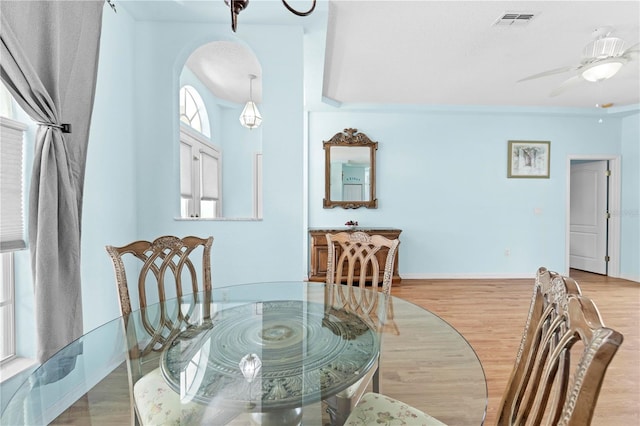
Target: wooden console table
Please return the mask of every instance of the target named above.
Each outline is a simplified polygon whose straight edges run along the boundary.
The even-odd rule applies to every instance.
[[[323,282],[326,281],[328,250],[326,238],[326,233],[349,232],[361,231],[370,234],[378,234],[390,239],[398,238],[402,230],[391,228],[355,228],[357,229],[341,228],[330,229],[324,228],[309,228],[310,252],[310,262],[309,281]],[[379,281],[382,282],[384,266],[388,250],[385,248],[376,254],[380,267]],[[398,273],[398,266],[399,246],[397,251],[394,265],[392,283],[399,283],[401,278]],[[371,277],[367,277],[367,281],[371,281]]]

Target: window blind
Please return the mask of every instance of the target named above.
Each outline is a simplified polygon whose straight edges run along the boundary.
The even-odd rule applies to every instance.
[[[8,252],[25,248],[23,202],[23,148],[24,132],[27,126],[21,123],[0,116],[0,252]]]
[[[214,151],[210,149],[200,149],[200,155],[201,177],[202,181],[201,188],[201,200],[215,200],[219,199],[219,158],[214,154],[213,156]]]

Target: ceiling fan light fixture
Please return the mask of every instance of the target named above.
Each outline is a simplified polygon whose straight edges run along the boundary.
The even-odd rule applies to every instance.
[[[624,61],[620,59],[610,59],[612,60],[603,61],[599,62],[587,67],[583,70],[581,74],[584,79],[590,82],[595,82],[602,81],[608,79],[612,77],[621,69],[624,64]]]

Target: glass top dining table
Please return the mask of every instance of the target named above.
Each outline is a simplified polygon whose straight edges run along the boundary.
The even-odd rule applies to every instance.
[[[451,325],[427,310],[402,299],[369,290],[301,281],[297,282],[269,282],[217,287],[210,292],[170,298],[163,304],[155,304],[109,322],[85,334],[32,372],[5,406],[0,421],[4,425],[79,424],[132,424],[135,415],[131,379],[140,359],[159,372],[164,386],[182,402],[208,408],[208,420],[196,420],[193,424],[285,424],[324,425],[330,422],[325,401],[355,383],[377,366],[379,370],[379,391],[421,410],[449,425],[481,425],[486,414],[487,390],[483,368],[472,347]],[[150,348],[150,356],[140,356],[144,347]]]

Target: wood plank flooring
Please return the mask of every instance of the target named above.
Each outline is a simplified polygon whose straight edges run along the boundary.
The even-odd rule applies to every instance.
[[[393,287],[392,294],[410,301],[435,313],[459,330],[475,350],[484,368],[487,381],[489,399],[486,426],[495,424],[496,412],[513,365],[529,305],[533,284],[532,279],[402,280],[401,284]],[[579,282],[584,294],[595,301],[606,325],[619,331],[624,335],[624,342],[609,367],[594,415],[593,426],[630,426],[640,424],[640,283],[623,280],[572,270],[570,275]],[[128,425],[129,413],[128,395],[120,395],[118,399],[109,393],[110,383],[126,381],[126,369],[119,368],[56,420],[55,425]]]

